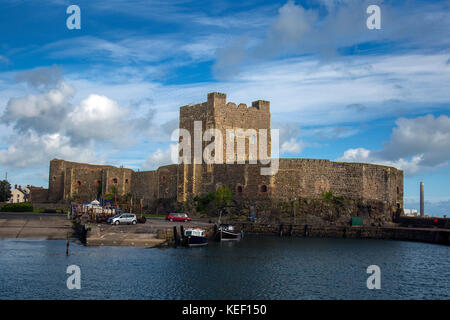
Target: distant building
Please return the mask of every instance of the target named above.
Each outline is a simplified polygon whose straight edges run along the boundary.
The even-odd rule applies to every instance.
[[[11,196],[8,202],[11,203],[21,203],[26,202],[28,201],[28,197],[30,193],[30,189],[28,187],[24,187],[15,185],[14,189],[11,192]]]
[[[420,212],[418,210],[414,209],[404,209],[404,212],[405,216],[414,217],[420,217]],[[429,215],[425,213],[424,213],[423,217],[429,217]]]
[[[418,216],[419,214],[418,210],[414,209],[404,209],[404,212],[405,216]]]

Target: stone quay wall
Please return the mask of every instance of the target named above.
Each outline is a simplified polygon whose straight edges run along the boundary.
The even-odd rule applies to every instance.
[[[334,238],[372,239],[387,240],[392,240],[413,241],[449,245],[450,243],[450,230],[435,229],[429,228],[412,228],[390,227],[322,227],[307,225],[296,225],[288,224],[284,225],[272,224],[248,223],[241,223],[236,225],[247,234],[267,234],[283,236],[313,237]]]

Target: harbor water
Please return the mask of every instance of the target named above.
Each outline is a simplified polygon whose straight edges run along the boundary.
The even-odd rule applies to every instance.
[[[151,249],[139,247],[88,247],[70,242],[70,254],[66,256],[66,241],[12,240],[0,240],[0,299],[7,299],[320,299],[450,299],[450,247],[432,244],[397,241],[342,239],[284,238],[272,236],[247,236],[241,242],[211,243],[207,247],[193,248],[177,248]],[[368,290],[366,283],[368,276],[367,267],[371,265],[378,265],[381,271],[381,290]],[[78,265],[81,271],[81,289],[68,290],[66,283],[70,274],[66,273],[69,265]]]

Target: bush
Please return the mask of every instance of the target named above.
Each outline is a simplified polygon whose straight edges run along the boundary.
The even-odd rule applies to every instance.
[[[333,198],[333,194],[332,190],[330,190],[326,192],[322,192],[322,199],[325,200],[329,200],[327,201],[333,200],[334,196]]]
[[[5,212],[33,212],[33,205],[30,203],[8,203],[4,205],[3,205],[0,211]]]
[[[216,196],[212,193],[209,193],[205,194],[194,197],[194,201],[196,206],[196,211],[199,212],[205,212],[206,210],[206,208],[209,204],[215,197]]]

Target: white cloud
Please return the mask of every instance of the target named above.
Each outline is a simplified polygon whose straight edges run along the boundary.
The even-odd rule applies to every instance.
[[[108,73],[99,79],[100,71],[95,78],[73,75],[69,81],[77,88],[77,97],[83,99],[94,91],[97,94],[106,96],[124,106],[130,105],[130,96],[134,100],[148,98],[153,100],[151,108],[156,110],[154,120],[161,123],[178,117],[179,106],[205,101],[207,92],[217,91],[225,92],[229,101],[249,103],[257,98],[271,101],[272,120],[285,123],[294,119],[302,126],[333,126],[351,122],[363,122],[391,116],[412,115],[437,110],[450,101],[450,92],[447,85],[450,81],[450,66],[445,63],[450,58],[449,54],[435,54],[431,55],[401,55],[355,56],[347,60],[343,59],[327,65],[321,64],[311,58],[293,58],[246,67],[238,77],[227,81],[202,82],[176,85],[166,85],[140,78],[138,71],[129,73],[128,81],[119,82],[116,78],[112,84],[109,79],[114,76]],[[356,108],[365,112],[355,112]],[[403,68],[397,68],[400,62]]]
[[[65,77],[78,91],[73,98],[67,96],[63,105],[69,109],[65,117],[46,123],[46,118],[32,117],[28,119],[18,108],[13,111],[5,110],[4,117],[12,116],[9,120],[10,125],[20,125],[13,119],[24,119],[33,125],[23,125],[23,130],[30,128],[43,133],[57,133],[73,139],[72,143],[82,142],[89,137],[107,142],[121,143],[129,137],[126,130],[122,131],[124,139],[120,141],[116,133],[109,131],[113,125],[99,128],[97,133],[93,129],[95,125],[88,127],[86,132],[75,132],[68,115],[76,109],[83,110],[80,103],[91,95],[104,96],[103,100],[129,112],[119,123],[126,123],[135,135],[129,140],[139,144],[141,139],[151,142],[168,140],[170,128],[176,128],[179,106],[206,101],[207,92],[218,91],[227,93],[228,101],[248,103],[258,99],[271,101],[272,128],[276,128],[275,123],[281,123],[280,130],[289,122],[296,121],[295,126],[322,126],[322,132],[342,137],[356,132],[349,123],[370,121],[398,114],[395,105],[402,105],[404,113],[411,115],[436,110],[442,111],[443,104],[450,102],[450,94],[446,84],[450,82],[450,66],[446,63],[450,56],[445,54],[430,55],[412,55],[394,56],[390,55],[371,57],[363,56],[324,65],[310,58],[294,58],[247,67],[238,78],[231,81],[205,82],[176,85],[163,85],[157,82],[132,77],[126,82],[110,81],[110,74],[99,73],[93,78],[75,73]],[[9,84],[8,79],[12,77],[4,73],[0,75],[0,97],[16,95],[25,87],[20,84]],[[292,134],[280,132],[280,146],[292,138],[300,142],[300,129],[292,128]],[[45,101],[50,91],[33,95],[35,100]],[[136,107],[130,102],[148,99],[152,102]],[[349,104],[362,104],[364,112],[356,112]],[[346,127],[350,130],[336,132],[335,127]],[[383,159],[387,161],[395,161],[399,159]],[[147,116],[150,109],[155,111]],[[404,161],[412,161],[407,156]],[[62,90],[58,87],[51,90]],[[397,68],[401,62],[402,68]],[[49,106],[42,106],[43,110]],[[26,97],[9,99],[22,99]]]
[[[370,162],[370,155],[371,151],[364,148],[356,148],[354,149],[349,149],[344,152],[343,156],[337,159],[338,161],[359,162]]]
[[[13,124],[15,129],[20,132],[24,132],[31,129],[37,132],[53,133],[58,132],[62,123],[71,107],[67,100],[74,95],[76,89],[61,80],[56,87],[44,93],[36,95],[30,94],[23,97],[15,98],[10,99],[1,118],[1,122],[8,124]]]
[[[94,140],[105,141],[128,137],[130,124],[126,119],[129,114],[128,110],[119,106],[116,102],[105,96],[95,94],[91,94],[88,98],[82,100],[68,116],[66,120],[67,131],[74,141],[74,142]]]
[[[154,170],[161,166],[172,164],[173,164],[172,159],[172,155],[173,153],[177,153],[178,146],[175,144],[171,144],[169,148],[164,151],[159,148],[154,152],[150,154],[142,165],[143,169],[147,169]]]
[[[232,40],[218,52],[216,63],[217,68],[223,65],[234,70],[235,75],[237,69],[252,63],[257,63],[263,58],[269,58],[293,55],[313,55],[323,63],[337,62],[345,55],[341,53],[362,53],[379,52],[378,46],[389,42],[390,50],[406,49],[410,52],[428,52],[436,47],[439,51],[448,44],[450,25],[450,14],[445,5],[418,3],[414,1],[408,1],[401,4],[392,4],[376,0],[352,1],[322,1],[323,6],[319,5],[308,8],[289,0],[281,7],[269,27],[265,36],[261,34],[265,30],[257,32],[248,41],[236,46],[236,41]],[[373,4],[380,5],[382,12],[382,29],[374,32],[366,27],[367,7]],[[240,52],[241,59],[235,59],[232,64],[223,62],[234,52]],[[237,33],[234,38],[241,38],[243,33]],[[367,46],[368,43],[373,44],[372,48]]]
[[[350,149],[345,151],[342,157],[338,158],[338,161],[377,163],[396,167],[404,170],[407,175],[413,175],[423,170],[432,169],[449,165],[450,155],[450,118],[444,115],[437,118],[431,115],[409,119],[401,118],[396,121],[397,127],[394,128],[391,136],[390,141],[383,143],[383,149],[374,151],[363,148]]]
[[[424,166],[441,166],[446,164],[450,158],[450,117],[443,115],[436,118],[432,115],[427,115],[411,119],[401,118],[396,121],[397,127],[394,128],[389,142],[383,144],[383,148],[377,156],[390,160],[407,157],[421,155],[420,163]]]
[[[103,95],[91,94],[74,106],[68,101],[75,95],[75,89],[66,82],[53,76],[55,70],[47,68],[38,68],[25,72],[19,73],[16,79],[21,82],[25,81],[33,88],[43,92],[36,94],[29,94],[22,97],[12,98],[8,101],[0,122],[7,127],[2,131],[2,140],[6,143],[0,151],[0,163],[12,169],[16,167],[21,168],[29,166],[47,165],[48,161],[54,157],[63,158],[69,160],[87,162],[93,160],[101,163],[103,157],[109,153],[113,152],[113,148],[106,148],[104,144],[127,146],[136,141],[129,139],[134,131],[133,122],[140,120],[131,118],[130,109],[119,106],[117,102]],[[101,153],[95,159],[96,151]],[[3,134],[6,130],[10,130],[7,135]]]
[[[286,141],[281,144],[280,153],[283,154],[300,154],[303,149],[305,145],[305,143],[301,141],[297,141],[296,139],[292,138],[290,140]]]
[[[406,175],[413,175],[417,173],[422,169],[420,163],[422,160],[422,155],[415,156],[408,160],[401,158],[394,161],[391,161],[377,157],[376,152],[362,148],[357,148],[355,149],[349,149],[345,151],[342,157],[336,159],[336,161],[349,162],[373,163],[382,165],[391,166],[400,169],[404,171]]]
[[[14,168],[26,168],[40,166],[53,158],[69,159],[73,161],[81,161],[85,162],[94,161],[96,157],[92,144],[76,147],[72,146],[69,138],[58,133],[39,135],[32,131],[24,134],[17,135],[13,143],[5,150],[0,150],[0,164]]]

